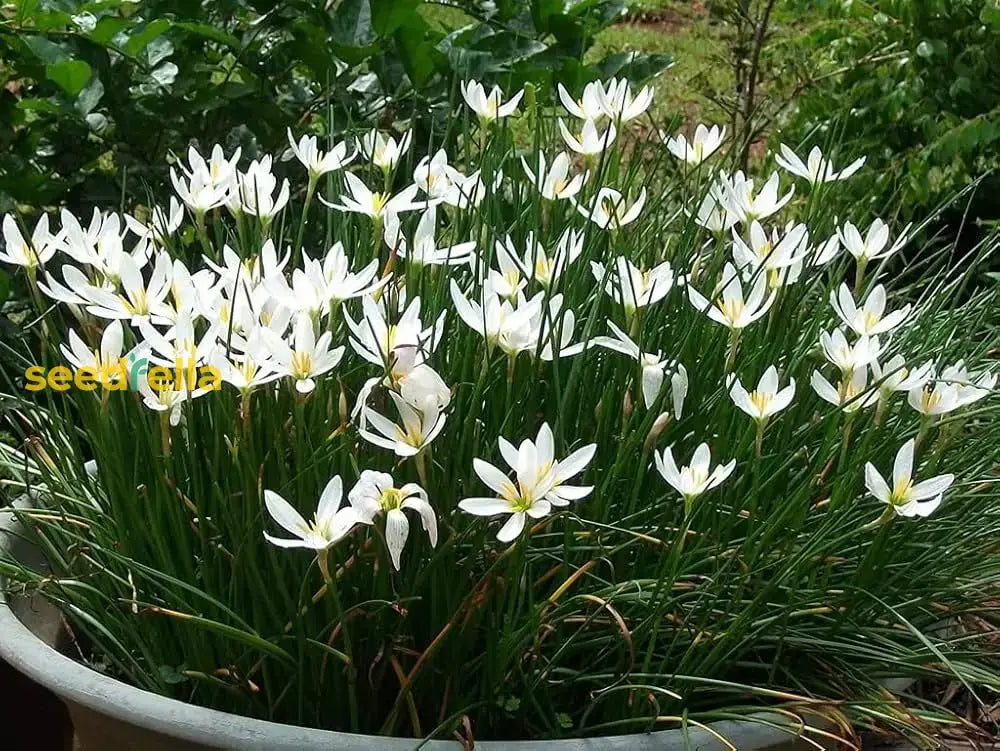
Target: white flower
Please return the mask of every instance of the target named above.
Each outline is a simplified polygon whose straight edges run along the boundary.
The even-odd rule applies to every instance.
[[[533,171],[524,157],[521,158],[521,164],[532,185],[538,189],[543,198],[550,200],[559,200],[571,198],[580,191],[587,177],[584,172],[569,178],[570,159],[566,152],[560,152],[553,161],[550,168],[546,168],[545,154],[538,152],[537,170]]]
[[[378,221],[388,214],[396,214],[406,211],[425,207],[429,204],[422,202],[414,202],[418,189],[418,185],[410,185],[394,196],[387,193],[373,192],[357,177],[349,172],[345,172],[344,177],[351,195],[343,194],[340,199],[340,203],[331,203],[320,197],[321,202],[334,210],[363,214]]]
[[[230,384],[242,393],[247,394],[257,387],[270,383],[283,376],[272,359],[271,354],[264,343],[259,329],[255,329],[249,336],[243,353],[239,354],[232,350],[224,353],[220,347],[210,354],[209,363],[218,369],[222,381]]]
[[[720,182],[721,196],[728,210],[740,217],[740,221],[747,222],[766,218],[776,213],[787,204],[794,194],[794,185],[790,188],[788,193],[778,198],[779,176],[775,171],[758,193],[754,192],[755,183],[753,179],[748,179],[741,170],[731,177]]]
[[[908,394],[908,402],[912,408],[922,414],[931,416],[945,414],[979,400],[987,396],[996,383],[996,375],[989,373],[969,375],[963,362],[959,361],[956,365],[945,368],[938,377],[931,373],[927,380],[931,382],[915,386]]]
[[[780,155],[776,156],[777,163],[788,172],[801,177],[813,184],[832,182],[847,179],[856,173],[865,163],[867,157],[861,157],[839,172],[835,171],[832,164],[828,159],[824,159],[819,146],[811,148],[805,164],[786,144],[780,144]]]
[[[424,156],[416,166],[413,173],[413,182],[429,197],[442,200],[454,191],[456,181],[464,177],[459,171],[449,165],[447,154],[444,149],[440,149],[432,156]]]
[[[347,142],[343,141],[335,144],[329,152],[323,152],[318,148],[316,135],[304,135],[297,143],[290,128],[287,129],[287,135],[292,152],[298,160],[307,170],[310,180],[314,181],[323,175],[340,169],[349,164],[356,157],[357,151],[347,156]]]
[[[460,83],[460,88],[463,98],[468,105],[483,122],[490,122],[500,118],[505,118],[515,113],[524,91],[520,90],[505,103],[503,103],[503,92],[498,86],[494,86],[488,94],[480,83],[474,80]]]
[[[456,311],[465,324],[483,337],[489,351],[498,344],[507,354],[515,354],[521,350],[525,332],[540,308],[542,300],[542,293],[537,294],[530,302],[519,299],[516,309],[508,299],[501,300],[496,294],[484,290],[481,303],[471,302],[463,292],[453,278],[450,282],[450,292]]]
[[[215,326],[210,326],[200,339],[196,337],[194,327],[194,311],[186,308],[179,315],[173,326],[164,334],[156,330],[148,320],[139,320],[138,325],[145,344],[149,346],[151,358],[154,362],[171,368],[179,363],[184,367],[203,364],[215,346],[218,331]]]
[[[91,304],[86,308],[94,315],[105,318],[130,320],[133,325],[138,325],[139,321],[161,310],[164,306],[164,301],[169,291],[172,271],[172,264],[168,255],[162,252],[157,255],[149,283],[144,283],[141,272],[132,257],[126,254],[120,260],[120,293],[116,293],[105,288],[99,288],[89,285],[84,289],[72,289]],[[67,282],[73,284],[67,276]]]
[[[644,404],[647,409],[652,406],[659,394],[668,369],[674,370],[671,376],[672,395],[674,415],[678,420],[681,416],[689,385],[687,371],[681,363],[662,358],[662,352],[650,353],[642,352],[637,344],[609,319],[608,324],[615,338],[600,336],[591,339],[591,345],[600,346],[621,353],[639,362],[642,369],[641,384]]]
[[[387,246],[414,266],[433,265],[457,265],[468,263],[473,256],[476,246],[474,240],[446,247],[438,248],[435,239],[437,213],[435,206],[430,206],[422,215],[414,234],[412,247],[409,247],[400,229],[400,223],[397,215],[391,213],[385,217],[384,235]]]
[[[767,280],[764,274],[756,274],[749,295],[744,299],[743,286],[735,267],[728,263],[724,266],[722,278],[716,289],[714,303],[709,301],[691,285],[687,285],[689,300],[696,309],[708,315],[710,319],[733,330],[744,328],[760,318],[768,311],[775,299],[775,292],[767,296]]]
[[[453,174],[453,182],[452,189],[441,199],[446,203],[460,209],[479,206],[487,195],[487,187],[482,179],[479,169],[467,176],[455,170]],[[496,191],[502,183],[504,174],[498,169],[494,174],[492,190]]]
[[[581,254],[583,248],[584,234],[575,230],[565,229],[557,241],[556,251],[550,258],[539,244],[535,246],[536,253],[533,259],[525,258],[525,262],[533,261],[531,276],[545,288],[549,288]]]
[[[821,266],[825,265],[834,259],[839,253],[841,246],[839,234],[834,234],[825,241],[812,249],[810,262],[816,266]]]
[[[413,347],[423,356],[432,353],[441,341],[446,311],[442,311],[433,326],[423,329],[420,317],[421,301],[417,296],[405,307],[394,324],[387,321],[395,312],[388,309],[388,295],[384,295],[378,303],[369,295],[362,298],[363,317],[356,322],[345,309],[345,319],[351,333],[350,344],[355,351],[368,362],[383,367],[390,361],[390,355],[400,347]]]
[[[550,257],[541,244],[534,239],[534,232],[528,231],[523,257],[519,258],[512,239],[508,234],[503,241],[498,240],[495,246],[500,272],[490,269],[487,281],[496,293],[504,297],[511,298],[524,287],[527,279],[534,279],[547,289],[582,252],[583,241],[584,237],[582,233],[567,229],[560,235],[555,253]]]
[[[390,278],[379,280],[375,278],[378,272],[378,259],[374,259],[367,265],[357,272],[350,272],[350,262],[341,242],[336,242],[328,251],[323,260],[322,271],[328,297],[331,302],[335,303],[369,294],[381,288]]]
[[[237,148],[231,157],[227,159],[220,144],[215,144],[207,162],[193,146],[188,149],[188,167],[181,163],[181,168],[188,177],[201,176],[208,185],[214,188],[221,188],[224,192],[237,180],[237,167],[241,154],[241,147]]]
[[[385,513],[385,540],[394,568],[399,571],[401,555],[409,534],[409,522],[403,510],[414,510],[420,517],[423,528],[427,534],[432,547],[436,547],[438,536],[436,515],[428,501],[426,492],[416,483],[408,483],[396,489],[392,476],[388,473],[364,470],[358,481],[348,494],[348,499],[360,522],[371,525],[378,514]]]
[[[517,332],[508,342],[501,342],[501,346],[510,354],[526,351],[533,356],[537,353],[542,360],[551,361],[557,357],[567,357],[578,354],[584,350],[586,345],[582,342],[571,344],[575,326],[575,312],[569,308],[563,309],[563,294],[558,294],[549,298],[547,312],[541,304],[535,308],[532,316],[521,331]]]
[[[900,391],[910,391],[914,389],[921,389],[926,382],[933,376],[933,363],[929,361],[911,371],[905,367],[905,359],[900,355],[894,355],[883,367],[876,358],[870,362],[873,381],[877,383],[879,391],[883,399],[888,398],[892,393]]]
[[[726,136],[726,127],[713,126],[709,130],[704,124],[700,124],[696,127],[693,140],[689,143],[683,135],[679,135],[672,137],[664,137],[667,148],[675,157],[691,165],[698,165],[710,157],[721,146]]]
[[[373,281],[378,271],[378,260],[374,259],[359,272],[350,272],[348,259],[340,242],[331,247],[322,263],[303,253],[303,268],[293,270],[291,286],[280,272],[273,273],[264,279],[263,286],[273,299],[292,312],[303,312],[316,319],[344,300],[368,294],[378,289],[389,281],[388,276],[383,280]]]
[[[344,353],[344,346],[330,349],[332,334],[325,330],[317,340],[313,322],[307,315],[299,315],[295,323],[291,345],[268,328],[261,330],[265,343],[271,351],[276,370],[283,375],[287,375],[296,381],[295,388],[299,393],[306,394],[314,390],[316,377],[323,375],[339,363]]]
[[[494,244],[496,260],[500,270],[489,269],[486,280],[490,288],[499,295],[506,298],[512,298],[525,287],[530,276],[528,271],[532,266],[531,262],[522,263],[518,252],[510,235],[506,235],[502,240],[498,239]],[[544,253],[539,243],[535,241],[533,232],[529,231],[526,237],[524,257],[531,257],[539,253]]]
[[[312,521],[308,522],[281,496],[270,490],[264,490],[265,506],[272,519],[284,529],[294,535],[294,539],[273,537],[265,531],[264,535],[268,542],[283,548],[294,548],[299,547],[322,551],[345,537],[360,520],[356,510],[353,506],[340,507],[343,493],[341,477],[335,475],[325,487],[319,499],[318,506]]]
[[[105,329],[102,335],[99,349],[90,349],[73,329],[69,329],[68,338],[69,347],[64,344],[60,347],[67,360],[75,369],[90,368],[95,370],[98,377],[103,378],[107,374],[114,378],[121,375],[109,369],[118,365],[122,356],[123,342],[123,330],[120,320],[114,320]]]
[[[629,206],[623,195],[613,188],[603,187],[598,192],[592,202],[591,207],[587,208],[580,204],[575,204],[580,213],[603,229],[619,229],[637,219],[643,208],[646,198],[646,188],[642,188],[638,198]]]
[[[45,272],[44,279],[38,281],[38,287],[45,295],[54,300],[74,305],[88,305],[87,295],[91,286],[90,281],[80,269],[67,264],[61,267],[65,284],[61,283],[51,274]],[[105,289],[114,291],[109,282]]]
[[[29,242],[24,239],[12,215],[8,214],[3,215],[2,230],[4,241],[4,247],[0,252],[0,262],[21,266],[29,269],[33,269],[51,259],[57,250],[57,238],[49,233],[49,224],[48,215],[43,213],[37,222]]]
[[[229,184],[214,184],[206,172],[196,171],[189,175],[187,181],[177,175],[172,167],[170,173],[172,183],[175,191],[182,201],[197,215],[203,215],[208,211],[224,204],[229,196]]]
[[[907,305],[895,312],[885,315],[886,291],[883,285],[876,285],[859,310],[850,291],[846,284],[841,284],[838,291],[830,291],[830,303],[842,321],[861,337],[885,333],[897,327],[905,321],[911,310],[911,306]]]
[[[672,288],[674,283],[674,274],[669,262],[664,262],[648,270],[639,269],[623,256],[617,256],[610,275],[599,262],[591,262],[592,274],[599,284],[607,278],[604,292],[624,306],[626,316],[630,317],[637,309],[657,302],[664,298]]]
[[[740,216],[728,209],[725,203],[717,197],[717,191],[711,189],[704,197],[694,217],[695,222],[706,229],[716,234],[721,234],[728,231],[740,221]]]
[[[516,448],[502,437],[499,438],[500,452],[504,460],[516,474],[516,483],[511,481],[503,471],[479,458],[474,459],[473,466],[477,475],[498,496],[467,498],[459,502],[459,508],[468,513],[479,516],[511,515],[497,534],[497,539],[503,542],[511,542],[523,532],[527,517],[539,519],[549,515],[554,507],[564,507],[589,495],[594,488],[566,485],[566,481],[586,468],[594,456],[597,444],[590,444],[575,451],[562,461],[555,460],[553,434],[547,423],[543,423],[535,440],[526,439]]]
[[[582,120],[591,121],[597,121],[606,115],[602,102],[603,84],[597,81],[586,84],[582,97],[578,100],[573,98],[561,83],[557,85],[558,94],[561,102],[569,114]]]
[[[401,395],[389,390],[389,395],[396,407],[402,422],[401,426],[371,409],[365,403],[361,406],[358,428],[359,434],[367,441],[377,446],[393,451],[397,456],[404,457],[416,456],[437,437],[445,425],[445,416],[437,405],[431,401],[427,401],[418,407],[408,403]],[[369,430],[369,423],[376,432]]]
[[[178,384],[171,384],[171,386],[180,386],[181,388],[167,388],[160,390],[154,390],[149,383],[147,377],[140,377],[137,385],[145,406],[154,411],[167,413],[170,425],[175,426],[179,424],[183,406],[187,401],[201,396],[209,392],[206,388],[188,390],[183,382]]]
[[[770,272],[786,269],[800,263],[808,254],[808,230],[805,224],[790,225],[783,235],[776,229],[768,236],[760,223],[755,220],[751,223],[749,232],[750,246],[744,242],[734,227],[732,231],[734,260],[740,268],[755,271],[762,268]]]
[[[814,371],[811,378],[811,385],[816,393],[825,400],[842,408],[844,412],[850,413],[872,405],[878,398],[877,391],[868,392],[868,372],[866,366],[842,376],[837,389],[818,371]]]
[[[626,78],[618,79],[612,78],[605,86],[597,89],[597,94],[603,110],[610,119],[620,123],[629,121],[643,114],[651,104],[653,97],[653,90],[648,86],[643,87],[633,98],[630,84]]]
[[[996,374],[988,372],[980,374],[970,374],[963,361],[959,360],[955,365],[944,368],[941,373],[940,378],[945,381],[958,385],[958,401],[964,406],[986,397],[996,384],[997,380]]]
[[[584,122],[578,136],[568,129],[563,120],[559,119],[558,124],[563,140],[570,149],[578,153],[589,156],[600,154],[612,145],[616,137],[617,132],[614,124],[609,124],[604,133],[598,131],[596,123],[590,119]]]
[[[279,259],[273,240],[266,240],[258,254],[248,254],[244,257],[228,245],[223,246],[221,266],[207,256],[203,256],[204,263],[218,275],[219,286],[229,294],[241,284],[253,289],[266,279],[282,272],[290,257],[290,249]]]
[[[407,131],[398,141],[392,136],[383,136],[376,128],[362,136],[358,141],[358,148],[371,163],[385,172],[395,169],[402,155],[406,153],[410,146],[412,135],[411,131]]]
[[[166,238],[179,228],[183,220],[184,214],[183,207],[172,195],[169,200],[169,207],[166,212],[161,206],[153,208],[148,224],[143,224],[131,215],[125,215],[126,226],[141,240],[147,240],[161,245]]]
[[[915,440],[911,439],[902,446],[897,453],[894,462],[891,489],[871,462],[865,464],[865,484],[872,496],[886,504],[898,515],[906,517],[927,517],[940,505],[944,491],[948,489],[954,481],[954,474],[945,474],[914,484],[912,475],[913,471]]]
[[[772,364],[764,373],[758,383],[756,389],[748,393],[738,378],[734,378],[730,387],[730,395],[735,405],[759,423],[763,422],[775,414],[788,407],[795,393],[795,382],[794,378],[789,379],[789,385],[783,389],[778,390],[778,371]]]
[[[880,354],[881,348],[878,336],[861,336],[853,346],[849,344],[842,330],[838,328],[834,330],[832,335],[825,331],[820,333],[820,344],[825,357],[831,364],[835,365],[845,374],[852,372],[856,369],[865,367]]]
[[[229,198],[228,204],[231,210],[256,216],[266,224],[270,223],[276,214],[282,210],[289,200],[290,191],[288,180],[283,179],[279,188],[276,177],[271,173],[271,156],[266,156],[251,162],[246,172],[240,174],[237,188]]]
[[[654,453],[655,466],[665,481],[679,493],[688,505],[698,496],[724,482],[732,473],[736,465],[735,459],[726,464],[717,465],[714,469],[710,469],[711,459],[710,449],[707,443],[702,443],[696,448],[690,465],[679,469],[674,459],[671,447],[665,448],[661,454]]]
[[[890,234],[888,227],[880,218],[876,218],[863,238],[857,227],[849,222],[837,233],[842,245],[847,249],[856,260],[865,262],[889,257],[905,246],[909,239],[908,233],[911,225],[907,225],[895,243],[887,248]]]

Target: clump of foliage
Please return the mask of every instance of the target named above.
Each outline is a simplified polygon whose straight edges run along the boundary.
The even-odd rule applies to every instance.
[[[48,597],[62,608],[93,663],[143,688],[225,710],[297,724],[415,737],[550,738],[684,728],[745,716],[809,738],[851,741],[859,728],[897,729],[915,737],[962,719],[886,686],[889,678],[957,680],[981,694],[1000,687],[994,646],[1000,512],[994,501],[1000,428],[991,359],[999,290],[969,288],[969,281],[998,245],[991,237],[954,267],[881,220],[854,226],[835,196],[864,164],[781,152],[782,172],[749,175],[737,169],[744,148],[718,127],[635,145],[629,123],[645,115],[653,95],[619,80],[560,89],[558,111],[517,93],[465,82],[448,149],[419,158],[408,133],[369,132],[353,156],[348,133],[327,144],[292,135],[296,173],[284,180],[270,158],[192,151],[172,175],[177,196],[144,222],[110,210],[82,222],[67,211],[28,230],[5,218],[3,260],[28,281],[40,312],[30,332],[46,342],[38,363],[27,345],[4,349],[6,423],[15,440],[0,445],[6,492],[27,496],[35,508],[10,509],[51,562],[51,574],[5,560],[0,569],[12,587]],[[90,374],[85,388],[51,376],[67,364]],[[900,261],[919,274],[906,286],[886,271]],[[520,117],[533,143],[519,151],[510,123]]]

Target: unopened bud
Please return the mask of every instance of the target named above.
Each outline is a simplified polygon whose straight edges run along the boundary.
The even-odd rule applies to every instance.
[[[346,394],[342,385],[341,386],[338,402],[338,407],[340,422],[342,426],[346,425],[348,421],[348,402]]]
[[[633,404],[630,392],[626,391],[623,400],[622,411],[623,409],[623,425],[630,417],[633,410]]]
[[[669,413],[665,411],[657,417],[648,433],[643,446],[644,453],[648,453],[653,447],[660,436],[666,428],[672,418]]]

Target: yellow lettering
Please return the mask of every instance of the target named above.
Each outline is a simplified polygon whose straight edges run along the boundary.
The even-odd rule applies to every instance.
[[[25,375],[27,382],[25,386],[25,390],[30,391],[39,391],[44,389],[47,385],[45,378],[45,371],[43,366],[32,366],[25,371]]]
[[[48,376],[48,381],[49,387],[55,391],[65,391],[69,389],[73,374],[67,366],[56,366],[49,371]]]
[[[163,366],[154,366],[148,370],[148,382],[151,389],[155,391],[161,391],[168,390],[172,384],[173,380],[173,376],[168,368]]]
[[[94,391],[97,387],[97,382],[98,372],[96,367],[92,366],[84,366],[77,370],[74,377],[74,385],[78,390],[85,391]]]
[[[206,366],[201,369],[201,374],[197,385],[198,389],[211,390],[219,389],[221,384],[221,373],[218,368],[211,366]]]

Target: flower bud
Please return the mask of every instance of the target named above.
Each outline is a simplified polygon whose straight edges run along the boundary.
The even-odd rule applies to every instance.
[[[664,411],[657,417],[649,431],[643,445],[643,449],[644,453],[648,453],[652,449],[656,442],[671,420],[671,416],[668,412]]]

